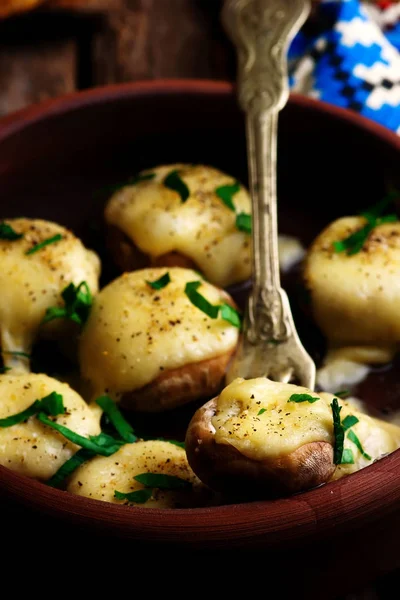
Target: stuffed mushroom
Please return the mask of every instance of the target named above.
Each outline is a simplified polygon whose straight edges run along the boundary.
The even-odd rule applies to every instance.
[[[100,411],[88,406],[81,396],[68,385],[43,374],[5,374],[0,376],[0,464],[22,475],[46,482],[57,472],[59,468],[79,450],[79,446],[65,438],[62,434],[43,422],[38,417],[52,401],[59,401],[59,408],[50,412],[51,421],[66,427],[84,437],[94,436],[100,433]]]
[[[184,508],[208,505],[216,502],[216,497],[194,474],[187,461],[185,450],[172,442],[159,440],[150,440],[126,444],[116,453],[109,457],[95,457],[78,468],[69,479],[67,489],[70,493],[107,502],[152,508]]]
[[[170,269],[160,268],[144,269],[122,275],[101,290],[95,299],[90,315],[81,335],[79,353],[81,374],[87,384],[89,397],[94,398],[105,393],[128,409],[147,412],[159,412],[177,407],[192,401],[210,398],[221,389],[228,364],[236,348],[239,336],[240,318],[231,298],[226,292],[201,279],[198,273],[188,269],[176,267]]]
[[[344,476],[367,466],[400,446],[400,427],[372,418],[358,411],[350,404],[327,393],[316,393],[306,388],[272,381],[265,377],[251,380],[236,379],[215,398],[196,411],[188,427],[186,438],[186,447],[189,464],[201,480],[212,488],[239,497],[278,497],[306,490]],[[340,431],[344,432],[344,442],[340,442]]]
[[[97,293],[100,268],[100,261],[95,253],[85,248],[81,241],[69,230],[55,223],[43,220],[19,218],[21,219],[8,219],[0,224],[0,341],[1,353],[5,367],[27,372],[29,368],[29,356],[33,345],[40,331],[46,331],[42,324],[48,309],[62,304],[61,293],[70,284],[80,285],[83,281],[92,294]],[[52,323],[48,326],[52,331],[60,325],[59,319],[58,325]]]

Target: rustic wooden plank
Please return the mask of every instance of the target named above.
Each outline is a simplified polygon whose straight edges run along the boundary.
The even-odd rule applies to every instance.
[[[72,40],[65,41],[55,41],[32,45],[20,45],[1,46],[0,51],[0,116],[47,98],[75,90],[76,72],[76,43]]]
[[[220,0],[117,0],[116,7],[108,12],[103,29],[95,36],[93,61],[94,79],[97,84],[151,78],[174,77],[190,77],[219,79],[232,78],[234,61],[232,48],[223,31],[220,22]]]

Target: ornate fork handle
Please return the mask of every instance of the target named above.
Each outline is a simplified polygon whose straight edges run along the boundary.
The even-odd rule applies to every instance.
[[[260,340],[285,341],[292,333],[293,323],[286,309],[287,304],[283,299],[284,292],[280,286],[277,221],[276,168],[278,112],[287,102],[289,91],[287,77],[287,49],[290,41],[306,18],[310,8],[309,0],[225,0],[222,16],[224,25],[238,51],[238,95],[240,105],[246,115],[246,129],[250,187],[253,215],[253,291],[250,297],[244,330],[249,342],[254,344]]]

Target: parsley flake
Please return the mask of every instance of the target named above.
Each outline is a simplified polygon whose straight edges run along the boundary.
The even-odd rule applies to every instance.
[[[143,504],[147,502],[151,497],[153,493],[153,488],[145,488],[131,492],[125,493],[117,491],[118,490],[114,491],[114,497],[120,500],[128,500],[129,502],[133,502],[139,504]]]
[[[47,309],[42,323],[46,323],[58,318],[70,319],[79,325],[84,325],[89,315],[92,304],[92,296],[88,285],[86,281],[82,281],[77,287],[72,283],[62,290],[61,296],[64,301],[64,307],[51,307]]]
[[[146,283],[153,289],[158,290],[162,289],[167,286],[170,282],[171,281],[170,277],[169,272],[166,272],[165,274],[158,279],[154,281],[150,281],[146,280]]]
[[[216,194],[228,208],[234,212],[236,210],[232,199],[235,194],[240,191],[240,185],[237,181],[234,184],[221,186],[215,189]]]
[[[46,246],[57,242],[62,240],[63,238],[64,237],[60,234],[56,234],[56,235],[46,239],[39,243],[35,245],[24,253],[27,255],[30,255],[35,253],[40,250]]]
[[[289,399],[288,402],[294,402],[296,403],[307,402],[311,403],[311,404],[321,399],[318,397],[314,397],[308,394],[303,393],[301,394],[292,394]]]
[[[190,194],[189,188],[186,184],[181,178],[179,174],[178,170],[173,170],[165,177],[163,182],[164,186],[171,190],[175,191],[180,195],[182,202],[186,202]]]
[[[351,449],[344,449],[343,452],[341,462],[340,464],[354,464],[354,457],[353,453]]]
[[[250,214],[244,213],[243,212],[236,215],[236,225],[237,229],[246,233],[251,234],[252,230],[252,218]]]
[[[340,416],[340,412],[342,408],[339,404],[337,398],[333,398],[332,404],[330,404],[332,411],[333,417],[334,439],[334,451],[333,462],[337,465],[342,463],[342,459],[344,447],[344,429],[341,422]]]
[[[185,293],[192,304],[211,318],[216,319],[220,313],[221,314],[221,318],[237,328],[241,328],[241,320],[240,315],[236,309],[226,303],[219,305],[213,305],[203,296],[197,291],[202,283],[201,281],[194,281],[192,282],[188,282],[185,287]]]
[[[96,403],[101,407],[116,430],[123,440],[128,443],[134,443],[137,439],[133,429],[123,416],[114,401],[108,395],[103,395],[96,400]]]
[[[347,435],[348,439],[354,443],[362,455],[362,456],[368,460],[372,460],[371,456],[370,456],[365,452],[359,439],[352,429],[350,430]]]
[[[264,413],[264,411],[265,413],[267,409],[263,408],[261,408],[257,414],[257,416],[258,416]]]
[[[30,416],[36,415],[42,411],[48,415],[55,416],[66,413],[63,403],[63,396],[55,392],[51,392],[50,394],[40,400],[35,400],[32,405],[23,411],[6,418],[0,419],[0,427],[4,428],[9,427],[27,420]]]
[[[4,240],[13,241],[17,240],[23,237],[23,234],[19,234],[8,224],[4,222],[0,222],[0,240]]]
[[[353,415],[348,415],[343,419],[342,424],[345,431],[352,427],[354,425],[359,422],[359,419]]]
[[[65,479],[71,475],[75,470],[85,462],[97,455],[93,451],[87,450],[82,448],[77,452],[59,468],[53,476],[46,482],[50,487],[59,488],[61,487]]]

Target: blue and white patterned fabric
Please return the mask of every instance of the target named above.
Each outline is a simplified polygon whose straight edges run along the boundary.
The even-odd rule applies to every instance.
[[[290,84],[292,90],[357,112],[366,117],[374,120],[400,134],[400,4],[381,1],[374,5],[363,3],[358,0],[322,0],[314,16],[309,19],[292,43],[289,52]]]

